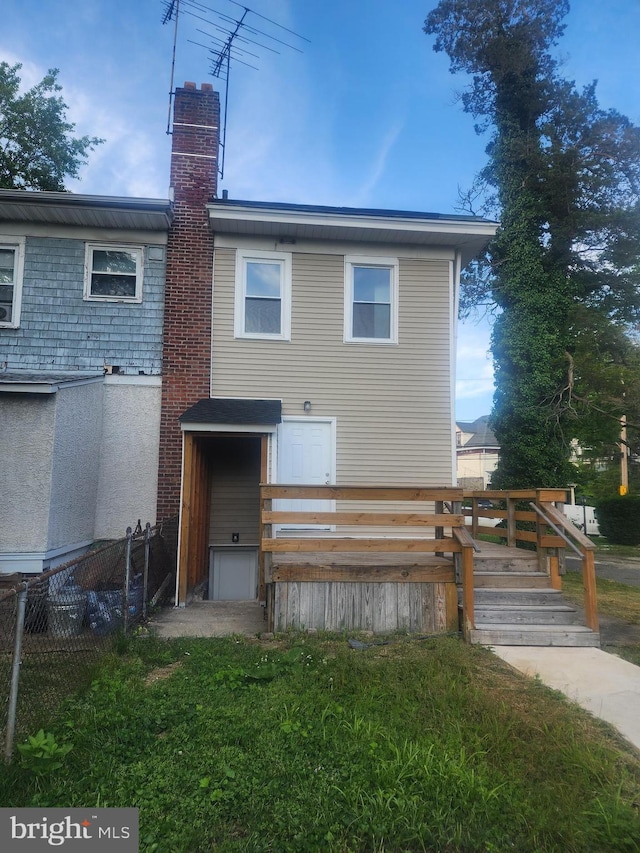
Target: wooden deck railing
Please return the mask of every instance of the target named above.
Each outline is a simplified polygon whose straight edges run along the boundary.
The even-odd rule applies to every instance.
[[[261,496],[259,584],[261,601],[266,599],[266,584],[271,582],[271,564],[278,554],[341,553],[358,552],[377,556],[378,565],[393,554],[440,555],[451,554],[456,567],[456,576],[463,584],[463,625],[465,634],[474,627],[473,604],[473,543],[466,530],[464,517],[461,510],[463,494],[462,489],[371,486],[305,486],[264,484],[260,486]],[[273,509],[273,500],[321,500],[336,503],[337,509],[318,511]],[[273,527],[277,525],[326,525],[332,530],[317,532],[310,531],[280,530],[276,536]],[[422,508],[406,508],[418,503],[433,503],[435,511],[429,513]],[[382,508],[368,507],[372,502],[383,504]],[[340,527],[355,528],[355,532],[340,531]],[[348,508],[350,503],[357,503],[357,508]],[[452,534],[444,535],[449,528]]]
[[[513,547],[520,542],[534,543],[537,552],[540,570],[549,572],[552,588],[561,589],[560,562],[560,551],[567,545],[582,559],[585,619],[588,627],[597,632],[598,624],[594,554],[595,544],[567,518],[557,505],[565,503],[566,489],[539,489],[533,490],[464,492],[465,501],[471,501],[471,532],[474,539],[483,534],[504,538],[504,544]],[[507,522],[500,528],[481,523],[489,518]],[[526,522],[529,529],[518,528],[518,522]],[[493,507],[479,506],[486,501],[491,501]]]

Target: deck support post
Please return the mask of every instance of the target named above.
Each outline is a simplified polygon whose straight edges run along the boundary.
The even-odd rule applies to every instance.
[[[561,590],[562,584],[559,569],[559,564],[558,549],[555,549],[555,553],[549,557],[549,571],[551,586],[552,589]]]
[[[595,566],[594,551],[585,549],[583,553],[583,581],[584,591],[585,619],[588,627],[595,632],[599,632],[599,625],[597,607],[596,584]]]
[[[463,546],[462,551],[462,599],[463,603],[462,624],[463,635],[466,641],[470,642],[471,636],[471,632],[475,627],[474,586],[473,569],[473,547]]]

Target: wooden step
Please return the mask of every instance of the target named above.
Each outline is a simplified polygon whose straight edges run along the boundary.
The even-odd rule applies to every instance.
[[[528,552],[524,552],[525,556],[519,557],[520,556],[500,558],[492,555],[485,557],[480,554],[474,554],[474,568],[481,571],[510,572],[535,571],[538,570],[538,560],[536,555]]]
[[[600,635],[583,626],[539,625],[505,624],[489,628],[475,628],[470,633],[470,643],[485,645],[540,646],[591,647],[600,647]]]
[[[486,587],[497,588],[532,588],[541,589],[550,587],[550,578],[546,573],[533,571],[510,572],[490,571],[476,571],[474,568],[474,588]]]
[[[519,624],[524,626],[549,624],[570,626],[575,625],[578,617],[576,609],[569,605],[561,603],[557,604],[526,605],[508,604],[493,605],[489,604],[475,605],[475,621],[477,629],[507,624]]]
[[[474,598],[477,607],[486,604],[493,605],[536,605],[566,603],[560,590],[550,588],[488,587],[479,587],[474,590]],[[459,595],[461,601],[462,592],[460,588]]]

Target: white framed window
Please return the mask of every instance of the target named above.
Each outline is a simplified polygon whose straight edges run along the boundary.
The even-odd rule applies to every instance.
[[[100,301],[142,302],[143,248],[103,244],[86,244],[84,294],[84,299]]]
[[[398,337],[398,260],[393,258],[382,258],[358,256],[345,256],[345,341],[350,342],[385,343],[397,343]]]
[[[237,338],[250,338],[284,340],[290,340],[291,288],[291,254],[266,251],[239,250],[236,255],[236,276],[234,333]]]
[[[0,327],[18,328],[20,319],[24,260],[25,238],[11,238],[0,236]]]

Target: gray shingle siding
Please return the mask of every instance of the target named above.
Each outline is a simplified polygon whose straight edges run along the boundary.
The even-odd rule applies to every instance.
[[[0,329],[0,362],[6,363],[6,369],[52,370],[82,370],[101,371],[105,364],[118,365],[124,373],[160,374],[161,370],[165,262],[149,260],[148,247],[145,246],[142,303],[130,303],[85,301],[83,297],[85,244],[84,240],[44,237],[28,237],[26,241],[20,329]]]

